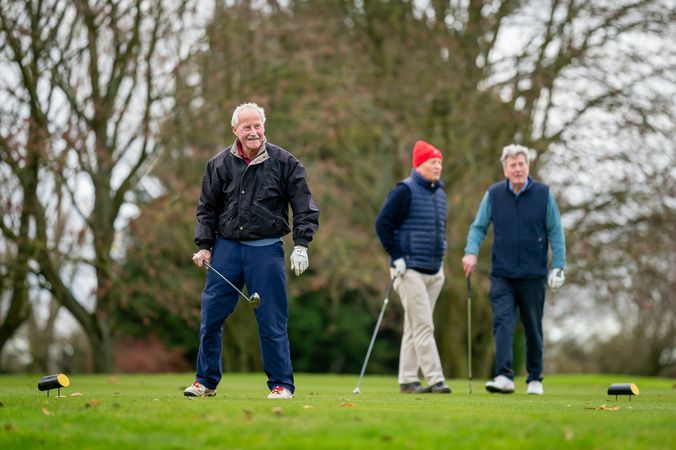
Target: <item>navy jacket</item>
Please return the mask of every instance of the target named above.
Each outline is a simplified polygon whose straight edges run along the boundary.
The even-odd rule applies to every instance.
[[[217,237],[234,240],[250,240],[281,237],[291,231],[288,216],[289,205],[293,213],[293,240],[296,245],[308,246],[319,226],[319,212],[307,184],[305,169],[295,157],[282,148],[266,142],[263,149],[248,165],[239,155],[235,144],[221,151],[208,162],[203,178],[201,193],[196,216],[195,244],[201,249],[211,249]]]
[[[491,271],[492,275],[510,278],[529,278],[546,276],[548,271],[547,262],[547,255],[549,242],[546,225],[546,218],[549,195],[549,189],[547,185],[529,179],[529,183],[524,191],[517,196],[511,191],[507,180],[493,184],[489,189],[494,233]]]
[[[381,242],[393,261],[399,258],[404,258],[408,267],[428,274],[435,273],[440,269],[446,249],[446,241],[445,237],[447,204],[443,186],[440,182],[434,183],[427,181],[413,169],[410,177],[397,184],[388,196],[376,220],[376,230]]]

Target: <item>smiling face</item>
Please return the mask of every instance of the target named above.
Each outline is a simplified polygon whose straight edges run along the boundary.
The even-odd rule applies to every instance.
[[[529,166],[523,154],[519,154],[513,157],[507,157],[503,165],[504,176],[510,181],[515,191],[519,192],[524,185],[529,174]]]
[[[265,131],[262,118],[256,109],[252,108],[245,108],[238,114],[238,124],[232,128],[233,132],[242,145],[245,152],[251,156],[255,156],[261,147],[265,139]]]
[[[437,182],[440,180],[442,169],[442,158],[430,158],[415,168],[415,169],[422,177],[431,182]]]

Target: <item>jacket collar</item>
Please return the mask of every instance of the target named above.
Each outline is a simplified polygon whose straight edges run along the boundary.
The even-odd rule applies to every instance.
[[[257,155],[252,159],[249,165],[253,165],[261,163],[270,158],[269,154],[267,150],[268,142],[266,137],[261,146],[261,149]],[[238,145],[238,140],[236,139],[230,148],[230,153],[236,157],[242,159],[241,155],[239,153],[237,143]]]
[[[443,182],[440,180],[436,182],[432,182],[426,179],[421,175],[413,168],[411,171],[411,178],[419,184],[432,191],[435,191],[436,189],[443,188]]]
[[[509,179],[505,178],[505,185],[507,190],[511,193],[516,196],[518,196],[524,193],[529,190],[532,186],[534,181],[530,175],[529,175],[526,180],[524,188],[517,194],[513,189],[513,187]]]

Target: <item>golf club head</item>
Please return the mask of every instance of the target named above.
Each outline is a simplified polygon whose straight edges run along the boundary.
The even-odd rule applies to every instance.
[[[358,385],[353,391],[354,394],[359,394],[361,393],[360,388]]]
[[[259,294],[257,293],[253,293],[249,298],[249,306],[253,309],[257,308],[260,304],[261,300]]]

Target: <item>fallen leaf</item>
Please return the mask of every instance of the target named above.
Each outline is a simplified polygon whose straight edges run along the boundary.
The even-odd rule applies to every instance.
[[[108,379],[108,383],[111,384],[118,384],[119,382],[119,380],[115,377],[111,377]]]
[[[86,409],[87,408],[92,407],[97,407],[101,404],[100,400],[94,399],[93,399],[91,400],[85,404]]]
[[[53,414],[52,412],[45,407],[46,408],[42,408],[42,413],[47,416],[52,416]]]
[[[315,407],[311,405],[307,404],[302,407],[305,409],[314,409]]]
[[[620,408],[619,406],[609,407],[608,406],[604,404],[605,405],[601,405],[600,410],[612,411],[616,411],[620,410]]]
[[[4,426],[4,430],[8,432],[14,431],[15,429],[15,427],[10,423],[6,423]]]
[[[564,429],[564,440],[566,441],[570,441],[574,438],[574,434],[572,428],[568,426],[567,425]]]
[[[282,408],[280,407],[273,407],[271,410],[272,412],[278,416],[281,416],[282,414]]]
[[[247,409],[244,409],[243,412],[247,420],[251,420],[253,416],[252,411]],[[190,398],[189,396],[188,398]]]
[[[75,392],[71,394],[70,395],[74,397],[78,396],[82,396],[83,394],[79,392]]]
[[[357,405],[357,404],[350,402],[343,402],[338,405],[341,407],[356,407]]]

